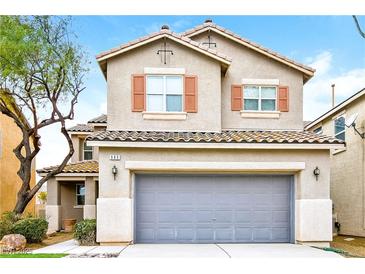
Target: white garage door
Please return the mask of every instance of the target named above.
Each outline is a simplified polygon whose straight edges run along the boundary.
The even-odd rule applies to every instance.
[[[244,243],[257,242],[291,242],[293,237],[292,196],[292,176],[258,175],[242,176],[230,175],[146,175],[136,175],[135,196],[135,243],[199,243],[240,242]]]

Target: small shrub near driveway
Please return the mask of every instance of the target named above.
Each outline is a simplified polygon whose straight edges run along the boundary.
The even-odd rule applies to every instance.
[[[37,243],[42,241],[46,237],[46,233],[48,228],[48,223],[45,219],[41,218],[27,218],[17,221],[14,225],[12,231],[14,233],[23,235],[26,238],[28,243]]]
[[[96,220],[94,219],[86,219],[79,222],[75,225],[74,237],[78,242],[81,245],[89,246],[91,245],[95,245],[96,243]]]
[[[1,215],[0,222],[0,241],[3,237],[4,236],[10,234],[12,234],[12,230],[14,223],[15,223],[21,219],[21,216],[16,214],[12,212],[5,212]]]

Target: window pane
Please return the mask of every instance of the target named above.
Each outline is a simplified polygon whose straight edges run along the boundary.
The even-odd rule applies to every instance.
[[[77,196],[77,205],[85,205],[85,196]]]
[[[169,94],[182,94],[183,92],[183,88],[182,77],[180,76],[166,76],[166,93]]]
[[[336,119],[335,122],[335,134],[339,133],[340,132],[345,130],[345,119],[344,117],[340,117]]]
[[[276,99],[276,88],[274,87],[261,87],[261,98],[270,99]]]
[[[77,190],[77,195],[85,195],[85,186],[83,185],[77,185],[77,189],[76,192]]]
[[[335,135],[335,137],[341,140],[345,141],[345,132],[343,132],[337,135]]]
[[[276,100],[268,99],[262,99],[261,102],[261,110],[266,111],[273,111],[275,110]]]
[[[164,87],[162,86],[164,85],[162,76],[148,76],[147,79],[147,94],[162,94],[163,92]]]
[[[318,134],[322,134],[322,127],[319,127],[315,129],[314,132]]]
[[[243,90],[244,98],[259,98],[259,87],[253,86],[245,86]]]
[[[167,102],[166,103],[166,110],[169,111],[174,112],[172,111],[181,112],[182,110],[182,96],[180,95],[167,95],[166,98]]]
[[[84,151],[84,160],[92,160],[92,151]]]
[[[244,110],[258,110],[258,99],[244,99]]]
[[[163,96],[161,95],[147,95],[147,111],[163,111]]]

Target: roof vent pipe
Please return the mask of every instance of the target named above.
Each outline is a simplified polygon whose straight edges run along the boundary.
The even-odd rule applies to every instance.
[[[209,18],[205,20],[205,23],[212,23],[213,22],[212,19]]]
[[[169,26],[167,25],[162,25],[161,30],[169,30]]]
[[[332,89],[332,108],[336,107],[335,106],[335,84],[333,84],[331,85]]]

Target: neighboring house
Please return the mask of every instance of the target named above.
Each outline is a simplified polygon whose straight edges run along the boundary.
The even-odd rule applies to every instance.
[[[106,130],[93,133],[86,138],[86,145],[97,149],[99,165],[97,209],[97,241],[101,243],[141,243],[300,242],[327,246],[332,239],[329,158],[331,149],[344,147],[343,142],[335,138],[303,131],[303,85],[314,75],[314,70],[246,40],[208,21],[182,34],[172,33],[166,25],[159,31],[98,55],[97,60],[107,83],[107,117]],[[55,180],[48,184],[53,196],[61,198],[53,199],[47,206],[51,229],[59,229],[61,225],[62,195],[59,183]],[[65,180],[77,175],[64,172]],[[76,133],[85,136],[81,129]],[[89,195],[86,187],[86,202]]]
[[[14,209],[17,199],[17,194],[21,186],[21,180],[17,174],[20,164],[13,152],[13,149],[18,145],[22,138],[21,130],[19,129],[12,119],[0,112],[0,214]],[[25,212],[33,214],[35,213],[35,198],[33,198],[26,208]],[[33,161],[31,182],[30,185],[34,187],[36,174],[34,161]]]
[[[340,225],[340,234],[358,236],[365,236],[365,157],[365,148],[364,139],[360,135],[356,133],[353,127],[347,127],[345,124],[346,119],[357,113],[356,127],[360,133],[365,133],[365,88],[358,92],[319,117],[306,126],[306,129],[320,134],[331,135],[346,142],[346,147],[342,149],[333,149],[331,153],[331,199],[333,200],[334,212]]]
[[[94,219],[96,216],[96,200],[98,196],[98,148],[94,147],[88,146],[85,140],[87,136],[94,132],[105,131],[107,120],[106,115],[102,115],[93,119],[89,120],[87,124],[79,124],[68,129],[68,131],[71,137],[75,151],[70,163],[65,168],[62,173],[55,176],[47,182],[47,199],[46,216],[58,216],[57,223],[51,223],[50,230],[58,230],[64,228],[63,220],[68,219],[75,219],[79,221],[83,219]],[[43,176],[55,167],[49,167],[37,170],[40,176]]]

